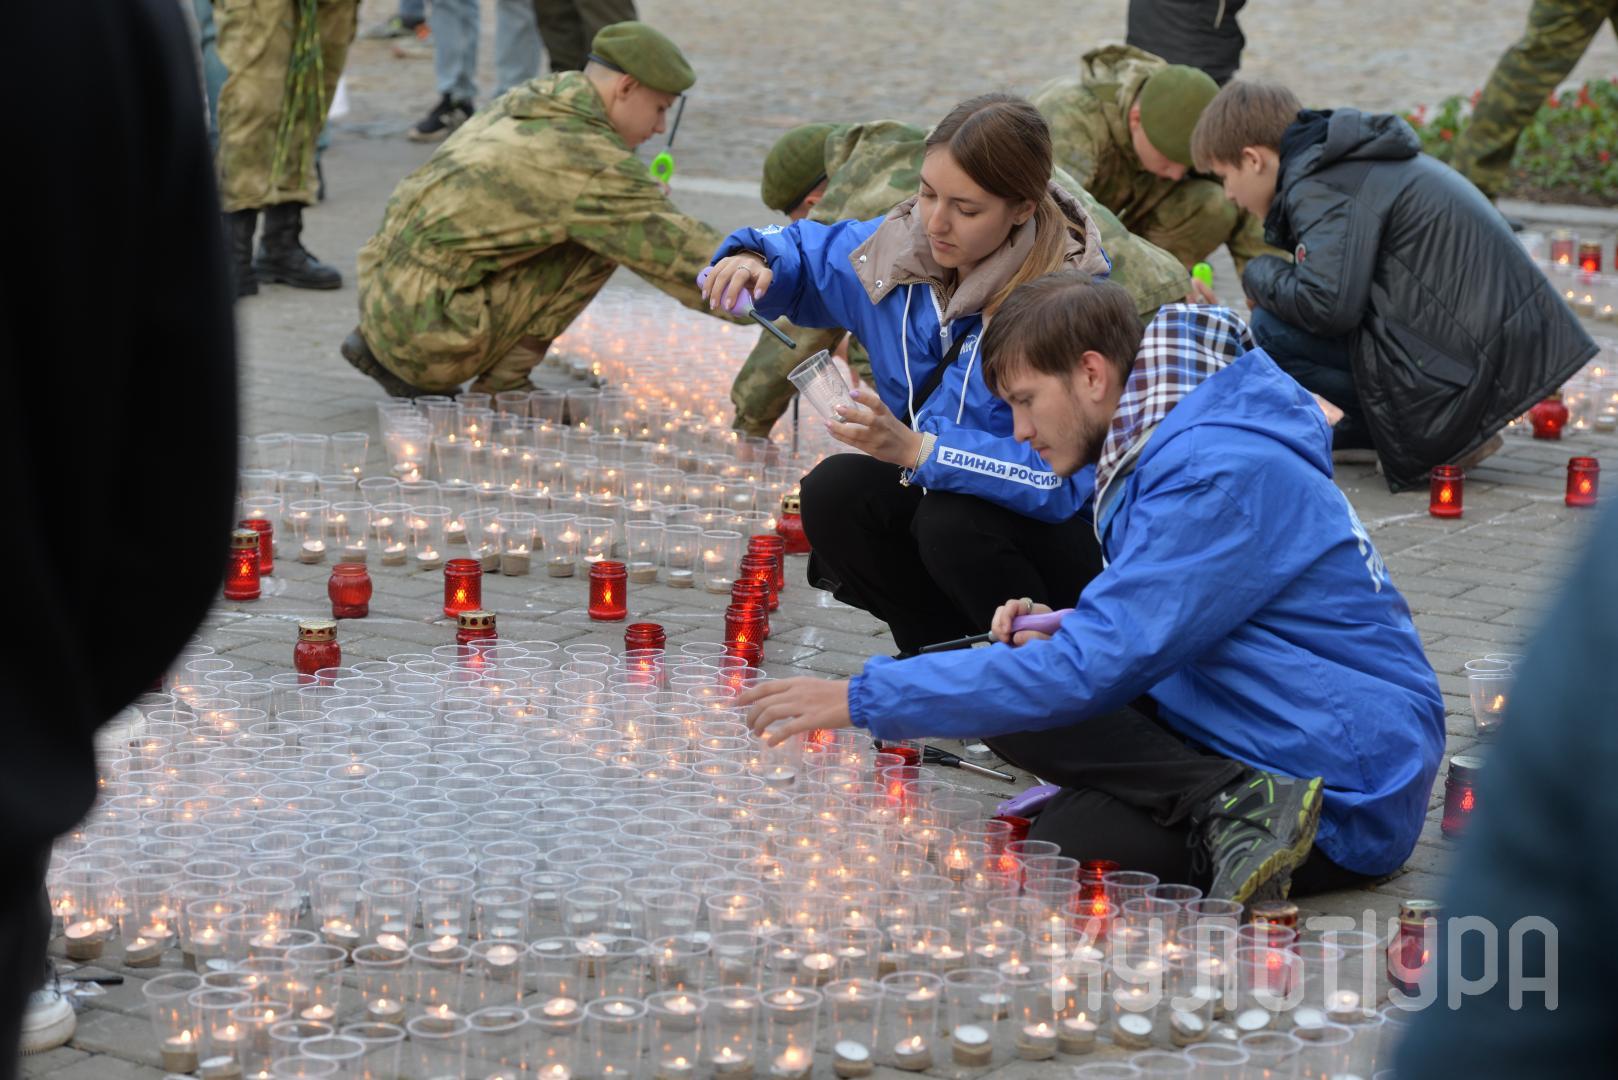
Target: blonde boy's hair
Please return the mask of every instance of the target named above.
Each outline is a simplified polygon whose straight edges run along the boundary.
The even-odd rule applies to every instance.
[[[1239,162],[1243,148],[1251,146],[1279,150],[1282,134],[1295,121],[1302,106],[1297,98],[1287,87],[1277,84],[1236,80],[1224,86],[1203,111],[1191,136],[1191,150],[1196,169],[1208,173],[1216,163],[1233,165]]]

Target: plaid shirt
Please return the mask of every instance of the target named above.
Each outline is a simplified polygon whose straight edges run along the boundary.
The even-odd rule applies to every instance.
[[[1140,349],[1113,418],[1097,465],[1096,489],[1099,494],[1145,443],[1148,436],[1178,402],[1206,380],[1255,346],[1246,324],[1231,310],[1223,307],[1176,304],[1163,306],[1146,329]]]

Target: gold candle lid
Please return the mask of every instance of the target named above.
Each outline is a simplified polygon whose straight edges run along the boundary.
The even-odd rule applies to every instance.
[[[335,641],[337,624],[335,620],[327,619],[309,619],[298,622],[299,640],[313,642]]]
[[[1289,901],[1280,900],[1260,902],[1250,905],[1251,922],[1281,925],[1287,927],[1295,927],[1299,912],[1298,905]]]
[[[1432,919],[1437,919],[1441,912],[1441,905],[1439,901],[1428,899],[1406,899],[1400,904],[1399,921],[1404,922],[1420,923]]]
[[[496,624],[496,616],[494,612],[483,610],[475,610],[458,613],[458,625],[460,629],[480,629],[493,628]]]
[[[783,496],[781,505],[783,513],[790,514],[800,514],[801,510],[801,498],[799,494],[795,492],[788,492]]]
[[[236,550],[256,550],[260,544],[260,535],[257,531],[250,529],[236,529],[232,531],[232,548]]]

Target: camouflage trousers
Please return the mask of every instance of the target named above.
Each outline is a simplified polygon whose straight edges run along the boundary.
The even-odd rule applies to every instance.
[[[296,0],[217,0],[217,53],[228,74],[218,96],[218,162],[223,209],[227,212],[287,203],[313,204],[316,200],[315,145],[319,130],[305,132],[308,146],[288,156],[305,164],[298,174],[271,179],[277,131],[283,108],[298,5]],[[328,108],[355,32],[358,0],[318,0],[317,19],[324,73],[323,100]]]
[[[805,329],[780,318],[775,324],[797,343],[797,349],[789,350],[768,332],[761,330],[759,340],[735,377],[730,396],[735,409],[733,428],[748,435],[768,437],[776,422],[787,409],[796,391],[787,376],[795,367],[820,350],[834,350],[846,332],[841,329]],[[869,360],[862,346],[854,340],[849,349],[849,365],[868,383],[871,379]]]
[[[1205,260],[1220,246],[1228,244],[1239,275],[1247,260],[1259,254],[1283,254],[1264,244],[1261,222],[1227,199],[1220,184],[1212,180],[1194,177],[1163,185],[1163,196],[1144,208],[1127,208],[1121,219],[1129,231],[1175,256],[1188,269]]]
[[[633,0],[533,0],[537,24],[550,61],[550,71],[582,70],[595,35],[604,26],[637,18]]]
[[[1472,112],[1471,120],[1454,143],[1450,164],[1492,199],[1504,187],[1520,133],[1578,61],[1605,22],[1611,22],[1618,33],[1618,3],[1613,0],[1535,0],[1530,10],[1525,34],[1502,55]]]
[[[488,392],[528,388],[531,369],[543,358],[547,345],[564,331],[606,283],[618,264],[577,244],[567,243],[495,274],[474,287],[457,288],[447,274],[417,258],[407,246],[390,244],[388,236],[378,235],[361,248],[357,261],[361,332],[380,364],[409,383],[432,392],[447,392],[475,378],[477,390]]]

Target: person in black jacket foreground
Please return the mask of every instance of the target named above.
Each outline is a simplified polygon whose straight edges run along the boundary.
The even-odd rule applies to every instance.
[[[1618,697],[1618,604],[1618,508],[1608,506],[1545,621],[1530,643],[1499,740],[1491,747],[1473,821],[1468,826],[1442,906],[1450,924],[1440,939],[1436,984],[1426,988],[1396,1066],[1401,1080],[1453,1077],[1514,1079],[1537,1076],[1610,1076],[1618,1054],[1618,1037],[1612,1021],[1618,1002],[1610,967],[1618,951],[1618,924],[1611,916],[1611,898],[1618,893],[1618,861],[1611,856],[1618,815],[1613,778],[1618,769],[1618,726],[1612,722]]]
[[[0,396],[0,502],[8,516],[0,550],[14,638],[0,669],[0,1078],[12,1077],[25,1006],[44,975],[48,920],[42,889],[51,841],[86,815],[96,793],[93,732],[161,676],[210,606],[223,576],[235,483],[236,394],[230,285],[200,89],[188,33],[175,0],[85,0],[70,4],[25,4],[8,11],[0,90],[16,101],[41,85],[52,85],[52,109],[17,112],[8,131],[8,154],[19,164],[0,179],[11,258],[0,264],[0,354],[11,390]],[[139,510],[167,495],[163,552],[143,546]],[[78,374],[67,393],[38,394],[42,365],[64,363]],[[72,1011],[54,997],[56,1043],[72,1028]],[[87,345],[79,331],[89,323],[109,329]],[[30,1016],[32,1045],[49,1046]],[[62,121],[67,116],[96,118],[90,128]]]
[[[1243,286],[1255,310],[1250,328],[1256,341],[1304,387],[1336,404],[1346,414],[1333,433],[1335,448],[1374,447],[1392,491],[1420,485],[1434,465],[1475,460],[1497,445],[1497,431],[1575,374],[1597,347],[1488,201],[1457,172],[1421,152],[1418,137],[1401,117],[1348,110],[1306,111],[1285,87],[1236,80],[1224,87],[1205,109],[1192,135],[1192,152],[1198,169],[1218,175],[1230,200],[1265,220],[1265,241],[1295,254],[1292,264],[1276,256],[1257,256],[1244,268]]]

